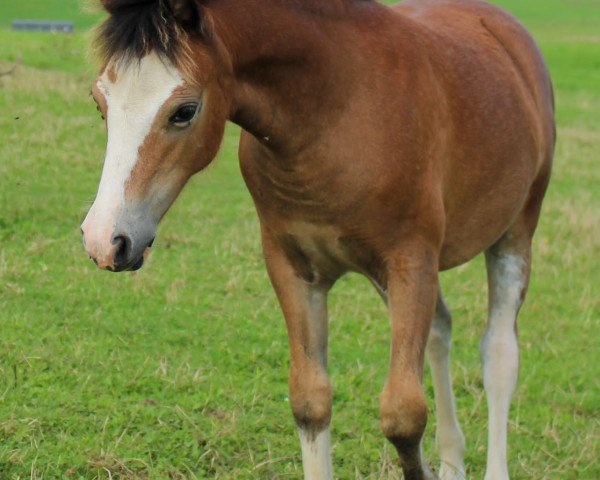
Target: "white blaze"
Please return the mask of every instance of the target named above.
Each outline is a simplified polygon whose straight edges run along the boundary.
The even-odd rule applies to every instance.
[[[160,109],[178,87],[184,83],[180,73],[168,60],[160,58],[157,54],[151,53],[139,61],[133,60],[129,62],[111,61],[98,81],[97,86],[105,97],[107,106],[107,117],[108,139],[105,162],[97,197],[86,219],[86,228],[94,229],[106,242],[106,235],[112,235],[118,214],[125,206],[125,186],[138,160],[140,148],[146,139]],[[116,82],[112,82],[108,73],[112,69],[116,74]]]

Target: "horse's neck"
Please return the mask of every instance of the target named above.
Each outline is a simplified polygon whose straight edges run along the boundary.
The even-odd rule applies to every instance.
[[[352,50],[349,46],[347,22],[355,3],[364,0],[277,0],[229,0],[214,4],[213,18],[217,35],[221,38],[231,56],[235,76],[232,120],[261,140],[273,145],[284,144],[292,150],[311,140],[343,101],[346,86],[351,79],[347,78]]]

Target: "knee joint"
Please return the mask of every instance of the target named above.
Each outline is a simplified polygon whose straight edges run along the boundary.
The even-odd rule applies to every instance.
[[[331,419],[332,389],[327,375],[323,372],[315,373],[304,372],[304,374],[292,375],[290,381],[290,392],[292,411],[298,426],[305,430],[312,431],[320,431],[329,425]]]
[[[401,394],[392,395],[385,389],[381,399],[381,420],[382,430],[385,436],[399,449],[406,448],[412,448],[419,444],[427,422],[427,408],[422,392],[419,392],[411,395]]]

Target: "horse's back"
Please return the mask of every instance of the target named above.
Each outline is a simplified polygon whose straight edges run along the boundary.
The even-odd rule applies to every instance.
[[[448,46],[452,45],[456,48],[466,47],[486,49],[490,55],[508,55],[521,74],[528,87],[540,102],[550,100],[549,109],[553,111],[552,89],[548,71],[536,42],[521,23],[511,14],[499,7],[480,0],[408,0],[393,6],[395,11],[421,24],[437,34],[439,38],[444,40]]]
[[[420,24],[430,33],[429,45],[438,51],[431,54],[442,66],[444,78],[450,83],[454,81],[469,90],[470,95],[490,97],[495,94],[494,87],[501,89],[519,89],[523,99],[532,109],[530,119],[539,122],[539,128],[543,130],[540,140],[550,143],[554,143],[554,99],[549,73],[541,53],[535,41],[518,20],[500,7],[478,0],[408,0],[393,7],[396,11]]]
[[[534,40],[516,19],[500,8],[477,0],[409,0],[393,7],[396,12],[420,25],[420,33],[435,74],[434,82],[443,92],[440,108],[446,107],[443,125],[437,125],[437,134],[447,137],[442,165],[447,224],[442,262],[446,268],[461,263],[491,244],[508,229],[525,207],[541,177],[549,177],[555,140],[553,95],[550,78],[542,56]]]

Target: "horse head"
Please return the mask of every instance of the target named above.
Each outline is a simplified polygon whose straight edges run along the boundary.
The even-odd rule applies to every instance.
[[[92,94],[107,128],[108,138],[103,171],[96,199],[81,227],[87,252],[100,268],[115,271],[137,270],[142,266],[145,256],[155,237],[158,224],[191,176],[206,167],[214,158],[220,145],[229,111],[221,73],[223,67],[199,5],[194,0],[101,0],[110,17],[99,27],[95,45],[99,51],[103,66],[92,88]]]

